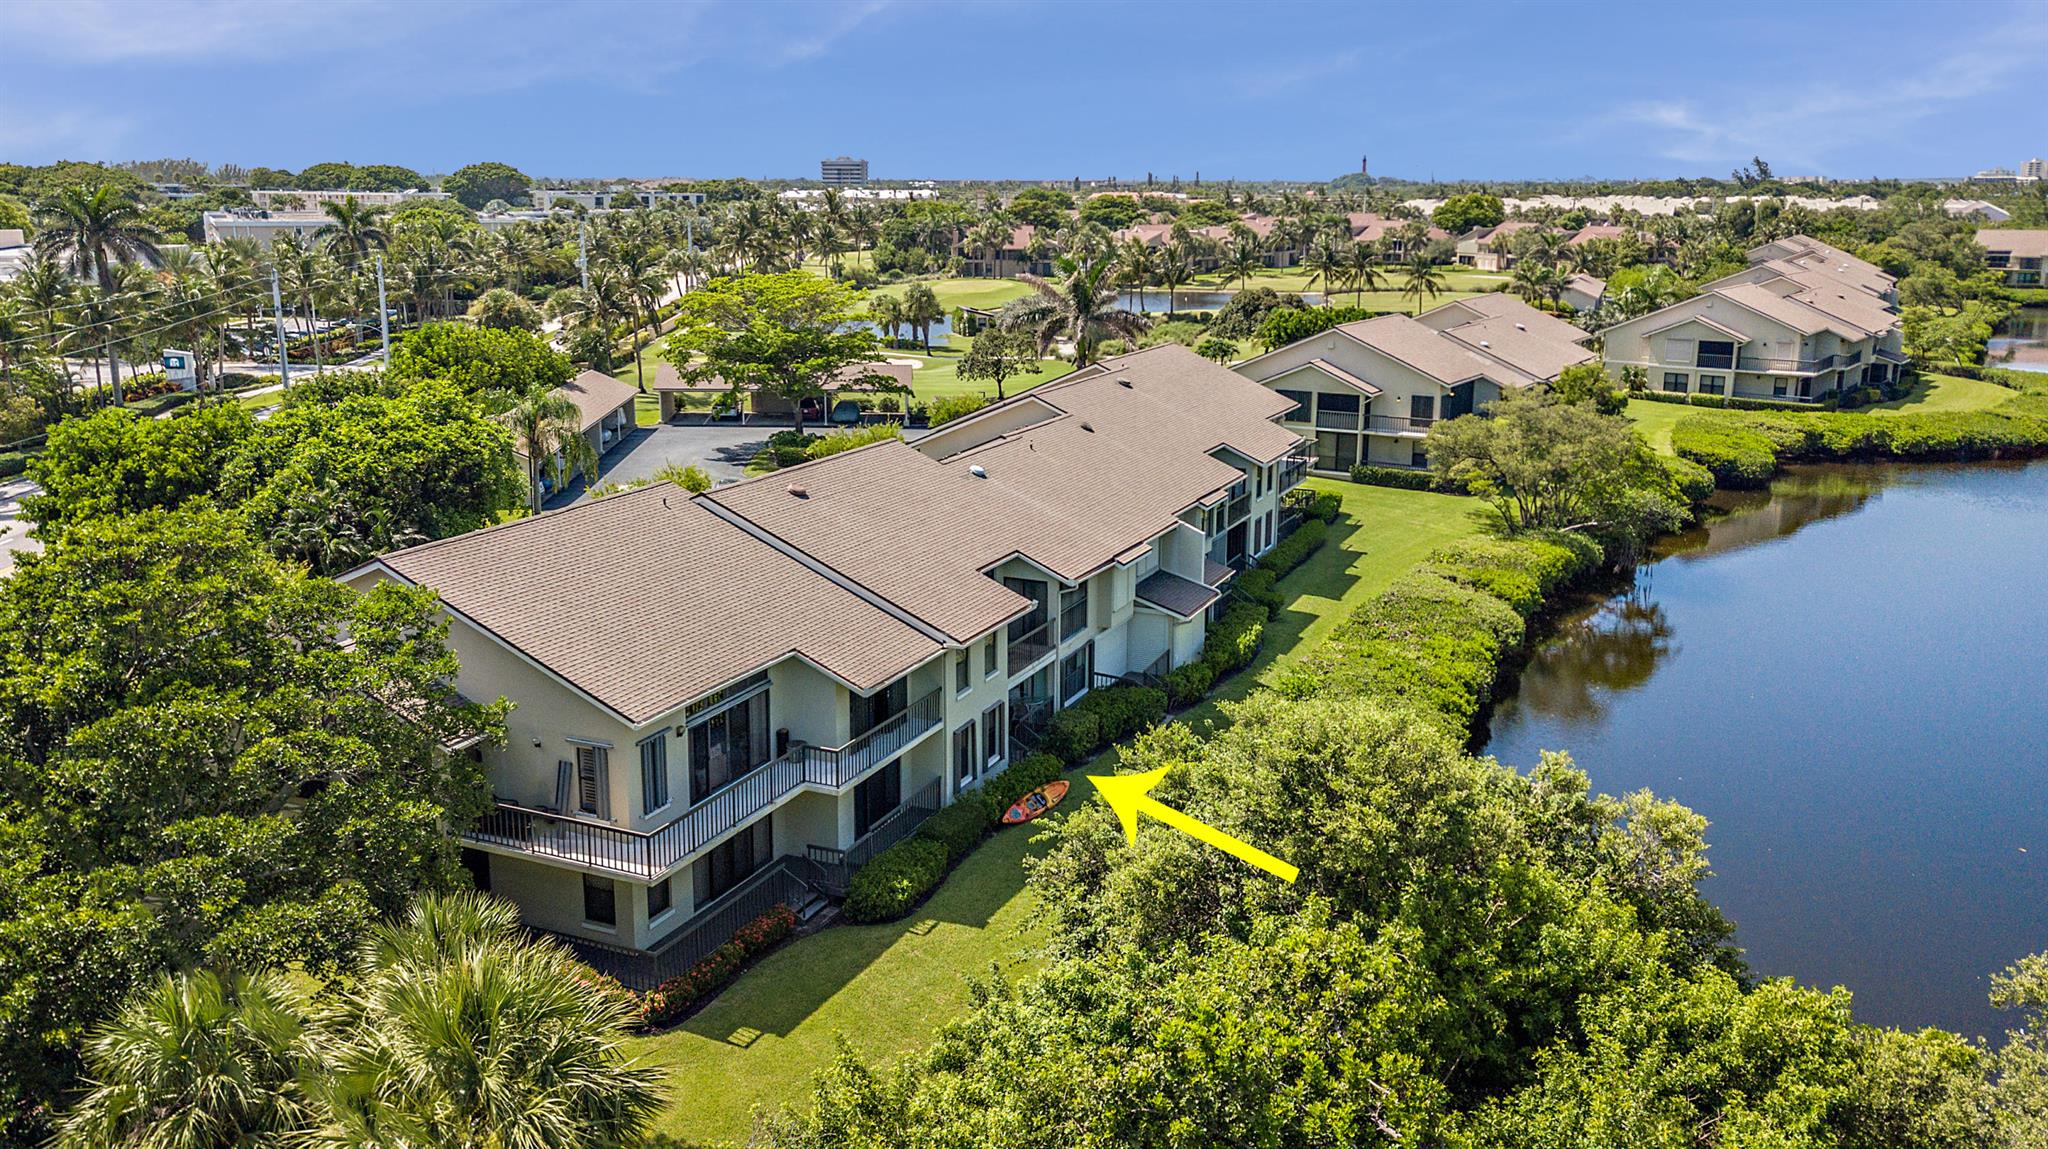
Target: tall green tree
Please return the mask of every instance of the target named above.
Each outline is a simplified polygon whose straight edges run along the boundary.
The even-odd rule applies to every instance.
[[[859,325],[855,294],[849,289],[803,271],[718,278],[682,298],[675,328],[664,347],[664,356],[685,379],[721,382],[738,393],[772,393],[788,402],[796,414],[796,430],[802,432],[802,402],[823,399],[826,383],[851,367],[875,360],[879,346],[874,333]]]
[[[1115,262],[1109,259],[1083,262],[1064,257],[1056,262],[1057,275],[1049,280],[1030,275],[1021,277],[1034,288],[1034,294],[1006,305],[1001,322],[1007,327],[1031,333],[1041,356],[1061,339],[1072,341],[1078,366],[1094,363],[1101,340],[1114,336],[1135,340],[1151,326],[1144,316],[1115,307]]]
[[[595,454],[581,430],[581,409],[565,395],[551,391],[537,391],[524,396],[503,416],[512,434],[514,446],[525,466],[529,506],[534,514],[541,512],[544,495],[544,477],[559,491],[573,474],[582,474],[587,484],[595,480],[597,465]]]
[[[1041,358],[1031,333],[996,326],[987,329],[977,336],[956,369],[957,376],[964,380],[987,380],[995,386],[997,401],[1005,399],[1005,382],[1019,375],[1037,371],[1041,365]]]
[[[95,282],[104,297],[115,293],[115,264],[126,261],[154,263],[160,259],[158,233],[148,225],[134,191],[109,181],[65,187],[40,205],[37,247],[69,259],[76,273]],[[121,403],[120,343],[110,338],[106,344],[115,404]]]
[[[1420,314],[1425,300],[1437,297],[1446,288],[1446,281],[1440,269],[1425,254],[1417,253],[1409,258],[1403,266],[1400,291],[1402,295],[1415,301],[1416,314]]]

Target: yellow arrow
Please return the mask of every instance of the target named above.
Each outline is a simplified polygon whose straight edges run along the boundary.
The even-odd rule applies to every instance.
[[[1167,767],[1141,774],[1102,776],[1088,775],[1089,779],[1116,813],[1132,845],[1136,845],[1138,818],[1141,811],[1239,859],[1293,883],[1298,875],[1298,868],[1235,837],[1206,824],[1149,796],[1149,791],[1165,778]]]

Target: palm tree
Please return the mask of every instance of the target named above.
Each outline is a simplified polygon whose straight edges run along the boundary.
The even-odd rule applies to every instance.
[[[581,430],[581,410],[564,395],[549,391],[527,395],[503,416],[513,435],[515,448],[524,459],[532,511],[537,514],[542,510],[544,474],[558,490],[566,485],[569,475],[581,473],[587,485],[594,480],[597,468],[595,453]]]
[[[1194,259],[1187,244],[1177,242],[1165,248],[1159,262],[1156,278],[1168,291],[1169,301],[1169,321],[1173,318],[1176,308],[1176,289],[1190,282],[1194,277]]]
[[[222,977],[202,970],[160,980],[124,1006],[85,1046],[90,1089],[59,1122],[53,1146],[66,1149],[119,1145],[142,1149],[219,1149],[275,1143],[307,1125],[307,1108],[299,1084],[305,1002],[282,973]]]
[[[1415,299],[1417,316],[1421,312],[1424,299],[1437,297],[1445,288],[1446,282],[1441,272],[1424,254],[1418,252],[1409,258],[1403,269],[1401,295]]]
[[[932,289],[925,284],[917,283],[907,288],[902,298],[902,318],[918,333],[927,354],[931,352],[930,331],[932,324],[944,318],[946,313]]]
[[[900,297],[892,294],[878,294],[869,301],[868,308],[873,322],[893,345],[905,320],[903,301]]]
[[[1143,312],[1145,304],[1144,293],[1146,288],[1156,275],[1159,254],[1141,238],[1133,236],[1118,251],[1118,261],[1120,268],[1118,280],[1120,286],[1137,288],[1138,302],[1136,309],[1126,309]]]
[[[1249,287],[1249,280],[1263,264],[1263,252],[1255,234],[1244,228],[1243,234],[1234,234],[1224,255],[1224,264],[1227,274],[1226,278],[1237,279],[1241,289]]]
[[[1063,257],[1055,264],[1060,278],[1055,283],[1030,275],[1019,277],[1032,286],[1036,295],[1019,302],[1031,305],[1017,309],[1013,326],[1032,331],[1042,357],[1057,339],[1070,339],[1075,346],[1077,367],[1094,362],[1096,348],[1102,339],[1112,335],[1135,339],[1151,326],[1143,316],[1115,308],[1112,276],[1116,266],[1113,260],[1082,262]]]
[[[330,220],[315,231],[314,240],[335,257],[346,274],[356,321],[360,325],[362,308],[359,278],[363,266],[374,252],[383,250],[388,244],[388,237],[378,222],[388,210],[385,206],[362,204],[351,194],[341,202],[325,202],[321,208]]]
[[[475,893],[422,899],[404,925],[382,927],[365,949],[358,978],[317,1045],[322,1071],[310,1078],[320,1117],[312,1141],[333,1145],[444,1146],[450,1149],[509,1149],[525,1146],[595,1149],[637,1142],[660,1103],[659,1073],[628,1060],[624,1038],[632,1007],[624,994],[594,985],[564,948],[552,942],[523,944],[511,905]]]
[[[1311,288],[1321,283],[1327,296],[1334,294],[1334,286],[1339,277],[1344,276],[1348,267],[1347,256],[1336,235],[1329,231],[1322,231],[1313,236],[1308,244],[1302,265],[1310,272],[1305,286]]]
[[[1535,304],[1547,299],[1561,298],[1564,281],[1564,277],[1556,267],[1529,258],[1518,263],[1514,269],[1510,291],[1531,304]]]
[[[1372,242],[1354,241],[1346,253],[1347,263],[1346,280],[1354,292],[1354,306],[1360,306],[1363,292],[1383,290],[1385,280],[1380,270],[1379,254]]]
[[[69,260],[75,273],[96,282],[102,298],[114,295],[114,265],[118,262],[159,263],[158,234],[145,223],[135,194],[107,182],[89,186],[73,185],[61,189],[41,205],[41,231],[37,237],[38,247]],[[114,403],[121,403],[119,345],[109,342],[106,348],[111,374]]]
[[[604,333],[602,361],[590,364],[596,370],[609,371],[611,367],[612,340],[616,324],[633,311],[630,287],[609,262],[594,261],[589,269],[587,289],[573,288],[558,293],[551,300],[555,307],[556,317],[569,325],[589,327]]]
[[[297,236],[286,234],[273,241],[272,256],[279,271],[284,287],[303,308],[309,326],[308,330],[314,352],[316,376],[324,369],[322,340],[318,332],[317,303],[327,286],[329,266],[317,247],[303,243]]]

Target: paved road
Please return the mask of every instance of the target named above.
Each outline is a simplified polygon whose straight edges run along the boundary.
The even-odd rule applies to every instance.
[[[680,426],[666,424],[639,428],[621,445],[602,459],[599,483],[615,482],[625,486],[643,478],[650,479],[666,466],[699,466],[721,483],[744,479],[746,463],[765,446],[770,435],[783,427],[769,426],[701,425]],[[568,505],[584,497],[573,490],[548,501],[549,508]]]
[[[20,476],[0,482],[0,576],[12,570],[17,553],[40,551],[41,544],[27,536],[29,524],[20,518],[20,499],[40,493],[40,488],[31,480]]]

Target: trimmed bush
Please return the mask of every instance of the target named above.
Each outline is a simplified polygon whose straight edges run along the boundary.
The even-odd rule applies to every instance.
[[[1282,605],[1283,597],[1277,588],[1278,576],[1275,571],[1262,566],[1240,574],[1233,585],[1236,592],[1245,599],[1265,606],[1269,613],[1278,609]]]
[[[1185,665],[1168,671],[1163,677],[1169,704],[1174,710],[1183,709],[1200,701],[1213,686],[1217,677],[1217,669],[1205,659],[1198,659]]]
[[[1361,484],[1409,490],[1425,491],[1436,489],[1436,479],[1433,473],[1425,470],[1412,470],[1364,464],[1352,467],[1350,474],[1351,481]]]
[[[917,830],[917,836],[936,842],[945,848],[949,865],[955,865],[985,837],[1000,812],[992,810],[992,805],[984,790],[973,790],[960,793],[954,802],[932,814]]]
[[[1256,657],[1268,614],[1264,607],[1251,603],[1240,603],[1229,608],[1208,632],[1200,661],[1212,664],[1218,679],[1247,665]]]
[[[1662,461],[1679,495],[1690,503],[1697,504],[1706,500],[1715,490],[1715,475],[1705,467],[1689,459],[1674,457],[1663,457]]]
[[[949,868],[948,846],[930,838],[915,836],[883,851],[858,870],[851,879],[843,908],[849,919],[858,922],[880,922],[903,916],[943,880]]]
[[[1044,752],[1067,764],[1074,764],[1086,760],[1105,740],[1098,715],[1080,704],[1060,711],[1053,716],[1049,723],[1042,743]]]
[[[979,395],[960,394],[940,397],[931,401],[928,407],[929,424],[935,428],[949,421],[972,413],[987,405],[987,400]]]
[[[1720,486],[1735,488],[1760,487],[1767,483],[1777,469],[1777,454],[1771,439],[1757,432],[1724,420],[1695,417],[1680,420],[1672,429],[1672,448],[1679,457],[1705,467]]]
[[[1009,765],[1006,769],[987,781],[982,788],[991,806],[991,821],[999,820],[1001,814],[1028,792],[1057,779],[1065,772],[1064,764],[1050,753],[1035,752]]]
[[[1321,546],[1328,534],[1328,524],[1320,519],[1309,519],[1296,528],[1294,532],[1273,547],[1259,559],[1258,571],[1268,572],[1276,579],[1295,569]]]
[[[1582,533],[1556,532],[1508,539],[1472,538],[1448,545],[1431,554],[1417,569],[1486,592],[1507,603],[1524,618],[1534,615],[1551,595],[1599,563],[1601,554],[1598,544]]]
[[[31,453],[18,451],[0,452],[0,478],[13,477],[25,473],[29,462],[34,457]]]

